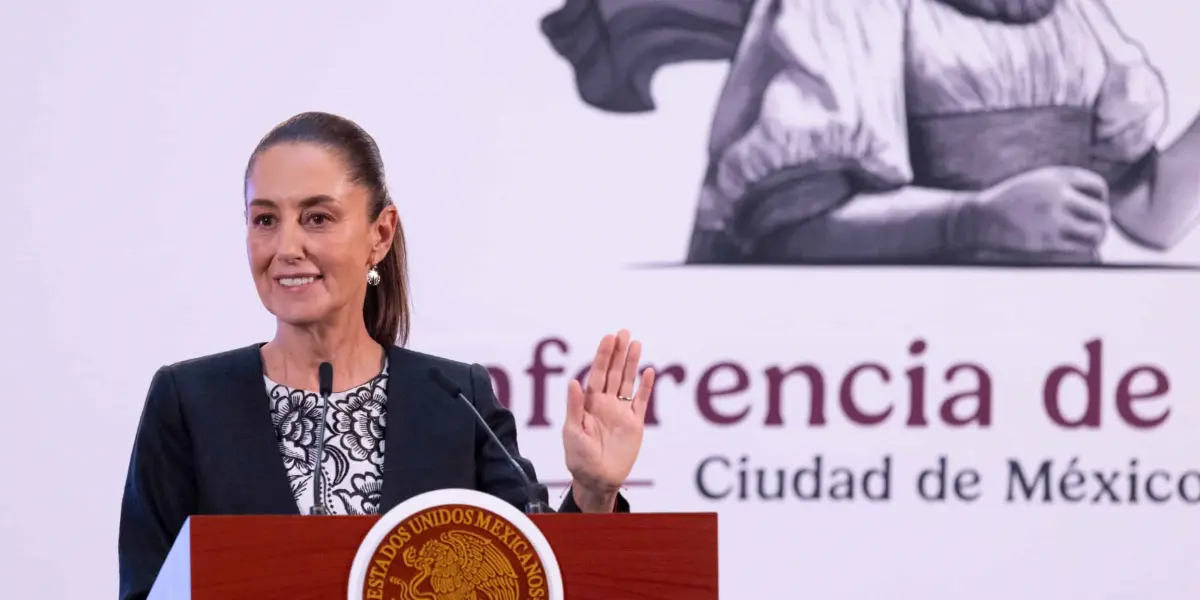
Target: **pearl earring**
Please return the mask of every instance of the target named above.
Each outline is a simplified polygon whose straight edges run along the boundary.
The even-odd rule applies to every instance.
[[[367,281],[368,285],[373,286],[377,286],[381,281],[381,277],[378,271],[374,265],[369,270],[367,274]]]

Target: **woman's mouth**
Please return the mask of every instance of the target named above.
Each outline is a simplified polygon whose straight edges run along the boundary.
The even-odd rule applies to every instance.
[[[277,282],[286,289],[293,290],[299,290],[313,283],[322,277],[316,275],[310,275],[306,276],[293,276],[277,278]]]

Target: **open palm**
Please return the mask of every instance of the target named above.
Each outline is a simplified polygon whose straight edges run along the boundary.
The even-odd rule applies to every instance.
[[[629,331],[621,330],[618,334],[605,336],[600,342],[586,382],[586,390],[575,379],[569,383],[567,417],[563,429],[563,437],[566,465],[576,484],[596,493],[613,493],[621,487],[632,470],[642,443],[645,416],[655,376],[652,369],[643,370],[635,395],[634,387],[641,353],[641,342],[630,340]]]

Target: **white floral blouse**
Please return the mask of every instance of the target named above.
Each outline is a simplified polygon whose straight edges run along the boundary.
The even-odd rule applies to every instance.
[[[325,453],[322,466],[324,485],[319,497],[328,515],[369,515],[378,513],[382,486],[388,374],[386,363],[381,373],[370,381],[330,396],[325,428]],[[264,375],[276,435],[289,482],[301,514],[309,514],[313,504],[313,468],[317,452],[318,421],[323,401],[316,392],[291,388],[273,381]]]

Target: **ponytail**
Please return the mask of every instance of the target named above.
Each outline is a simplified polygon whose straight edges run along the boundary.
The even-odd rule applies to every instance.
[[[364,322],[372,339],[386,348],[396,344],[403,346],[407,343],[410,325],[409,289],[406,268],[406,248],[402,226],[398,221],[391,249],[384,258],[376,267],[380,280],[377,285],[368,287],[363,309]]]

